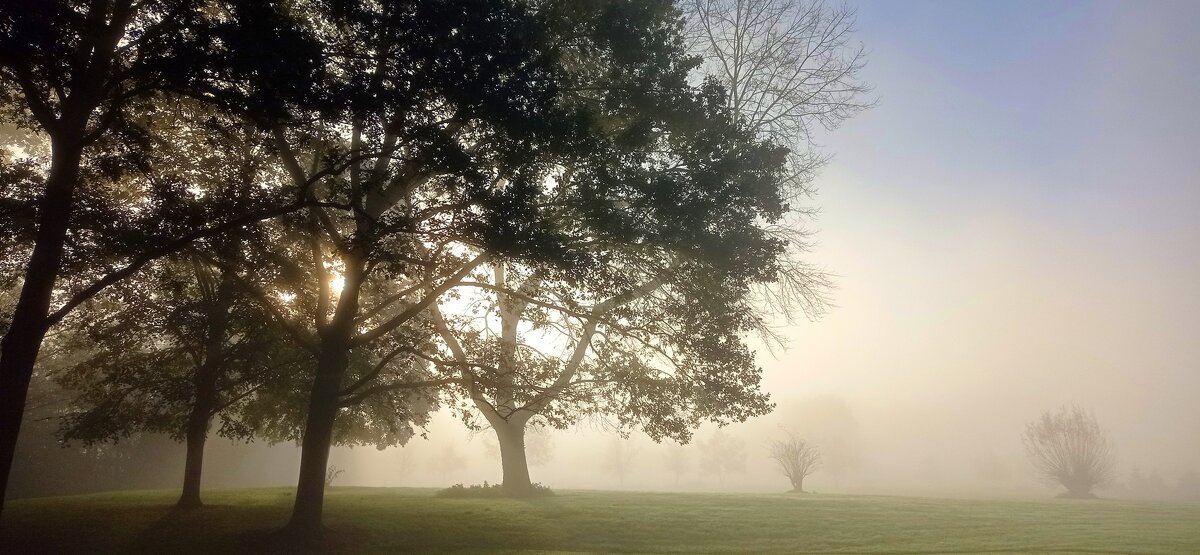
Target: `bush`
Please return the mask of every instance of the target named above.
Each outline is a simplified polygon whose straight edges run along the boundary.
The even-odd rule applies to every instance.
[[[476,484],[464,486],[461,482],[436,493],[437,497],[458,498],[488,498],[511,497],[502,484],[489,484],[485,481],[482,485]],[[555,495],[550,488],[539,483],[534,483],[529,491],[522,493],[521,497],[538,497]]]

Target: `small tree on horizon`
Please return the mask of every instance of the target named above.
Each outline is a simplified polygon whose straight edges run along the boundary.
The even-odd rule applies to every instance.
[[[773,441],[770,450],[770,456],[778,465],[783,474],[788,477],[793,487],[792,491],[798,493],[804,493],[803,484],[805,478],[820,468],[822,459],[820,451],[816,447],[789,431],[787,439]]]
[[[1092,488],[1108,483],[1112,479],[1114,467],[1114,451],[1111,443],[1091,412],[1073,405],[1061,407],[1057,412],[1047,411],[1038,419],[1028,424],[1023,439],[1027,455],[1041,477],[1049,484],[1060,484],[1068,490],[1063,497],[1082,498],[1093,498]]]

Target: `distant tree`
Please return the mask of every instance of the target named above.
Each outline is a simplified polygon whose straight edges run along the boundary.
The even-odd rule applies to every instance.
[[[1151,470],[1149,474],[1144,474],[1139,467],[1134,467],[1130,472],[1125,485],[1127,486],[1129,495],[1134,498],[1147,499],[1156,499],[1160,500],[1172,497],[1172,493],[1159,472],[1155,469]]]
[[[723,488],[727,474],[744,472],[746,455],[744,441],[729,434],[723,430],[718,429],[705,441],[698,442],[702,455],[700,462],[701,468],[705,473],[715,475],[718,479],[718,484]]]
[[[1184,500],[1200,500],[1200,474],[1193,470],[1188,470],[1181,475],[1178,481],[1175,492],[1177,497]]]
[[[858,422],[851,407],[844,399],[834,396],[820,396],[799,401],[782,403],[776,412],[781,426],[820,446],[823,474],[837,479],[859,467],[861,439]]]
[[[466,461],[457,448],[454,443],[446,443],[443,447],[436,452],[430,460],[430,464],[438,475],[440,481],[445,482],[448,476],[452,476],[466,468]]]
[[[820,468],[822,455],[818,449],[793,433],[789,432],[786,439],[773,441],[770,447],[770,456],[776,463],[783,474],[789,478],[793,488],[792,492],[804,493],[803,487],[805,478]]]
[[[973,464],[976,477],[981,480],[993,482],[999,482],[1008,481],[1011,477],[1012,472],[1008,465],[994,452],[984,456],[975,458]]]
[[[1078,498],[1093,497],[1092,488],[1107,483],[1113,478],[1114,454],[1111,443],[1092,414],[1077,406],[1064,407],[1055,412],[1046,411],[1038,420],[1028,423],[1023,439],[1027,456],[1039,474],[1046,482],[1063,486],[1067,489],[1065,496]]]
[[[685,446],[677,444],[667,444],[664,463],[667,470],[674,476],[676,485],[679,485],[681,477],[689,471],[690,467],[690,460]]]
[[[627,439],[617,437],[611,441],[605,453],[602,463],[605,470],[617,478],[620,485],[624,486],[626,479],[632,471],[634,462],[639,450]]]

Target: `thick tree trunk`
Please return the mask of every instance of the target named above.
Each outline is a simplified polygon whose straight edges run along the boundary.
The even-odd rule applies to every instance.
[[[319,361],[310,397],[309,407],[302,444],[301,463],[293,512],[284,532],[297,539],[316,538],[322,534],[322,516],[325,481],[334,425],[339,407],[339,387],[348,362],[346,347],[326,346]]]
[[[512,420],[493,426],[496,432],[501,454],[503,473],[503,485],[506,495],[513,496],[526,496],[531,494],[533,490],[529,472],[524,442],[526,421],[522,420]]]
[[[54,141],[52,164],[46,183],[45,194],[38,208],[38,224],[33,251],[27,267],[18,302],[15,308],[9,329],[0,343],[0,507],[1,511],[14,456],[33,370],[45,334],[52,293],[60,270],[75,188],[77,183],[82,152],[82,146]]]
[[[800,476],[792,479],[793,491],[797,493],[804,493],[803,484],[804,480],[804,476]]]

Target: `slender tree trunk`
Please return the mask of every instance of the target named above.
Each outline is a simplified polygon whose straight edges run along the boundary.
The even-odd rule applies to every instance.
[[[496,432],[501,454],[503,473],[503,485],[506,495],[513,496],[527,496],[533,492],[525,448],[525,442],[526,422],[522,419],[513,419],[498,425],[492,424]]]
[[[230,309],[233,303],[235,283],[232,276],[223,273],[215,288],[209,290],[211,295],[207,300],[207,323],[204,341],[204,360],[196,369],[193,376],[194,398],[186,432],[186,454],[183,489],[177,506],[181,508],[192,508],[201,506],[200,490],[205,446],[211,421],[219,406],[218,382],[225,369],[226,342],[229,329]],[[198,281],[204,282],[212,276],[198,269],[196,276]]]
[[[194,382],[196,399],[190,412],[186,434],[186,453],[183,488],[177,507],[182,508],[193,508],[201,506],[200,490],[205,446],[209,427],[217,405],[217,380],[219,376],[219,358],[213,357],[198,369]]]
[[[347,348],[330,345],[323,348],[310,396],[309,408],[302,443],[301,462],[293,513],[284,531],[301,539],[319,537],[322,532],[322,518],[325,481],[335,421],[339,407],[339,389],[348,361]]]
[[[200,425],[190,425],[186,438],[186,456],[183,487],[181,496],[177,504],[178,508],[196,508],[202,505],[200,490],[204,452],[207,434],[208,420],[206,417]]]
[[[0,343],[0,507],[1,511],[14,456],[33,370],[45,334],[52,293],[60,270],[75,188],[77,183],[83,146],[56,140],[53,144],[53,156],[44,196],[38,208],[38,226],[33,250],[27,267],[18,302],[15,308],[9,329]]]

